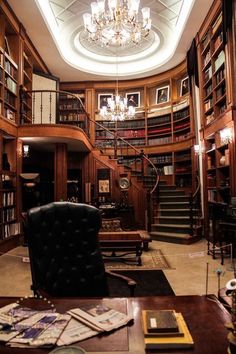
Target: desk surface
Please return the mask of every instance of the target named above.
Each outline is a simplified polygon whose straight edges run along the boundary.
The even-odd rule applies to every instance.
[[[134,315],[134,323],[106,335],[99,336],[77,343],[80,346],[85,349],[87,353],[100,354],[140,354],[149,353],[149,351],[145,352],[140,316],[142,309],[174,309],[178,312],[182,312],[192,335],[195,344],[193,349],[185,350],[187,349],[150,351],[150,353],[171,353],[186,354],[190,353],[205,354],[220,354],[227,353],[227,336],[228,332],[225,328],[224,323],[229,322],[231,318],[229,314],[220,303],[215,296],[164,296],[160,297],[125,298],[89,299],[55,299],[52,301],[59,312],[63,313],[71,308],[77,307],[83,304],[91,302],[96,303],[104,302],[109,306],[121,311],[126,310]],[[0,354],[10,353],[19,354],[39,354],[48,353],[50,349],[23,349],[9,348],[0,344]],[[17,300],[14,298],[0,298],[0,307]],[[37,300],[33,299],[29,301],[37,302]]]

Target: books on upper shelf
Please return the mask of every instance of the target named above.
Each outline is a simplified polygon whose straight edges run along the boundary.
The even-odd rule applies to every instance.
[[[173,310],[158,310],[154,311],[142,310],[142,322],[144,334],[145,349],[160,349],[183,348],[190,348],[194,346],[194,342],[190,332],[184,319],[181,313],[177,313]],[[150,328],[150,321],[154,321],[153,322],[156,332],[154,334]]]

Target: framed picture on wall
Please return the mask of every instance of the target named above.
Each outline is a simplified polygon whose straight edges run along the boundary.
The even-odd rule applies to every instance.
[[[113,97],[113,93],[106,93],[102,94],[98,94],[98,109],[100,109],[105,106],[106,108],[108,105],[108,99]]]
[[[132,92],[130,93],[126,93],[127,102],[127,106],[140,107],[140,92]]]
[[[181,80],[180,95],[181,96],[182,96],[188,93],[189,91],[189,79],[190,78],[186,77],[182,80]]]
[[[165,87],[161,87],[156,90],[156,104],[164,103],[169,101],[169,86],[163,86]]]
[[[107,180],[99,180],[98,183],[98,189],[99,193],[110,193],[110,183],[109,179]]]

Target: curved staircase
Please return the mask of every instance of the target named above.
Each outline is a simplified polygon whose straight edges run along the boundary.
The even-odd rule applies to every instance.
[[[152,239],[167,242],[187,244],[193,243],[200,239],[202,230],[200,212],[198,208],[192,207],[190,197],[184,190],[180,190],[174,185],[169,185],[164,182],[159,182],[158,203],[154,211],[154,222],[151,226],[151,230],[150,234]]]

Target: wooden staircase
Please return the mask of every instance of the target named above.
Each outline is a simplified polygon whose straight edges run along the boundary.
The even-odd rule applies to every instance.
[[[202,229],[201,225],[201,220],[198,220],[198,211],[196,208],[191,210],[190,197],[182,190],[178,190],[175,185],[167,185],[164,181],[159,183],[158,203],[154,211],[154,222],[152,225],[150,234],[152,239],[167,242],[185,244],[189,244],[195,242],[201,238],[201,233]],[[192,228],[191,221],[191,216],[194,221]]]

